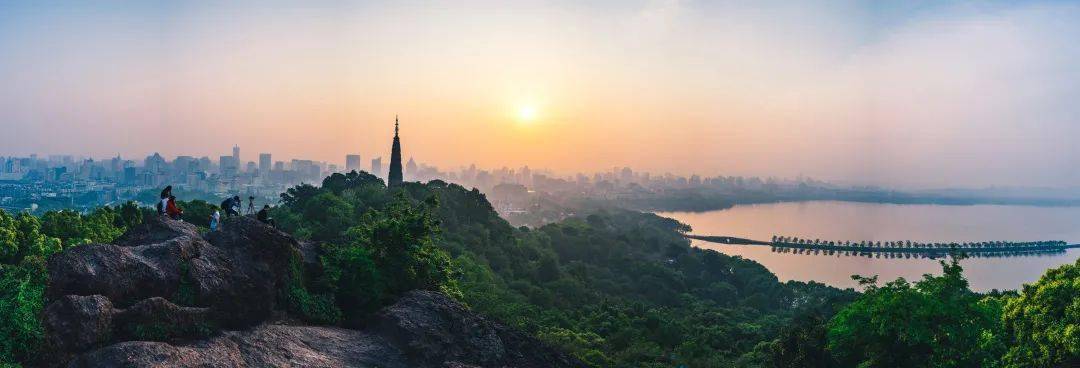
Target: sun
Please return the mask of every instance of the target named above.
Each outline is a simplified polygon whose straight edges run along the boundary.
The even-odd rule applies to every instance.
[[[518,117],[520,121],[527,122],[531,122],[537,119],[537,110],[535,106],[531,105],[524,105],[519,107],[518,112]]]

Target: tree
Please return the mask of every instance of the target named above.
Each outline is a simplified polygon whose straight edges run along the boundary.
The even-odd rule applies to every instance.
[[[127,201],[120,207],[119,214],[119,222],[116,226],[120,227],[129,228],[129,229],[136,225],[141,224],[143,219],[142,212],[136,202],[132,201]]]
[[[183,217],[184,221],[188,222],[200,227],[209,227],[209,218],[218,207],[205,201],[196,199],[188,202],[178,201],[177,205],[184,210]]]
[[[0,264],[0,364],[31,361],[43,342],[44,331],[40,319],[40,313],[44,306],[44,293],[47,279],[43,258],[35,256],[26,258],[18,265]]]
[[[923,280],[913,285],[901,278],[879,287],[876,283],[876,277],[866,278],[854,276],[866,289],[864,295],[840,311],[829,323],[828,333],[829,349],[843,366],[878,367],[966,367],[991,365],[997,358],[994,351],[981,349],[979,340],[985,335],[999,333],[1001,328],[996,309],[980,302],[979,296],[971,292],[955,257],[950,263],[941,262],[944,272],[942,276],[925,275]]]
[[[1048,271],[1034,284],[1024,285],[1021,295],[1007,301],[1003,311],[1004,333],[1009,348],[1003,359],[1004,367],[1043,367],[1074,366],[1080,362],[1080,259],[1075,264],[1062,266]]]
[[[20,242],[20,238],[17,225],[15,219],[0,208],[0,263],[10,263],[16,260],[19,254]]]
[[[400,191],[395,200],[386,211],[373,211],[368,213],[360,224],[347,230],[346,237],[351,242],[369,249],[376,263],[386,276],[386,290],[390,293],[395,294],[414,289],[440,290],[452,295],[459,294],[454,285],[451,261],[448,255],[433,244],[433,237],[438,231],[438,222],[431,216],[431,210],[438,205],[436,201],[430,200],[418,205],[413,205]]]
[[[330,191],[337,195],[341,195],[345,190],[369,186],[376,186],[382,188],[387,187],[381,179],[364,171],[357,172],[355,170],[345,174],[337,173],[332,174],[324,179],[322,183],[322,188]]]
[[[304,202],[302,213],[305,219],[305,225],[312,230],[312,238],[318,240],[332,240],[340,238],[342,234],[354,221],[354,214],[352,205],[338,196],[328,192],[323,192]]]

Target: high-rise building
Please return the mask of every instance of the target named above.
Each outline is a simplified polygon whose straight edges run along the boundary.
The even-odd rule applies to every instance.
[[[220,174],[224,177],[233,177],[238,173],[239,169],[239,161],[235,160],[235,156],[220,156],[219,160],[219,164]]]
[[[371,173],[376,176],[380,176],[382,172],[382,162],[381,157],[378,157],[371,160]]]
[[[395,115],[395,134],[393,139],[392,148],[389,171],[387,179],[388,186],[391,187],[401,185],[403,181],[401,155],[401,147],[398,132],[399,128],[398,119]]]
[[[350,154],[346,156],[346,164],[345,169],[347,172],[352,171],[358,171],[362,170],[361,163],[361,156],[358,154]]]
[[[240,148],[236,145],[235,144],[232,150],[232,156],[236,163],[237,163],[238,166],[241,161],[240,160]]]
[[[408,175],[410,180],[414,181],[419,180],[418,175],[418,169],[417,164],[411,156],[405,167],[405,171]]]
[[[267,175],[271,170],[272,161],[272,157],[270,153],[261,153],[259,156],[259,170],[261,175]]]

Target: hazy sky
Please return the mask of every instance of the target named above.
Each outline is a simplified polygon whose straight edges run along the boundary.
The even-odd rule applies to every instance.
[[[445,2],[222,2],[12,3],[0,0],[0,155],[65,153],[95,156],[222,155],[239,143],[246,161],[267,150],[281,160],[297,156],[342,163],[346,153],[359,152],[365,160],[388,155],[394,114],[401,115],[404,154],[448,169],[473,162],[483,166],[523,165],[560,171],[603,170],[625,165],[656,172],[793,177],[800,174],[824,179],[903,186],[980,186],[989,185],[1080,186],[1080,2],[760,1]]]

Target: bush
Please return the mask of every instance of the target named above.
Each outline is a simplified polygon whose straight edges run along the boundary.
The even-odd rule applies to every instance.
[[[294,254],[289,263],[289,272],[284,289],[285,304],[288,311],[311,323],[332,325],[340,323],[342,319],[342,312],[335,304],[331,294],[313,294],[309,291],[305,282],[302,263],[299,254]]]
[[[43,341],[43,329],[40,319],[40,314],[44,306],[44,293],[46,285],[46,276],[43,260],[39,257],[29,257],[18,265],[0,265],[0,362],[6,363],[30,361],[34,357]]]

